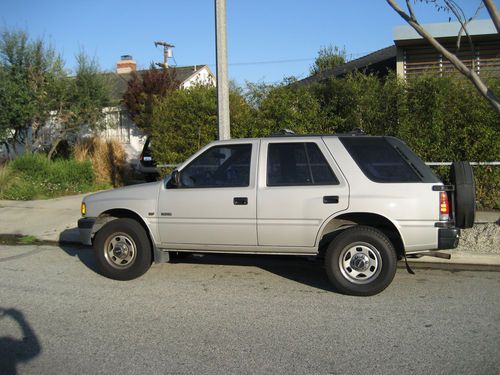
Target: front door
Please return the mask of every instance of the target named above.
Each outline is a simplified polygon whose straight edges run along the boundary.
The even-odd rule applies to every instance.
[[[184,249],[197,249],[217,245],[230,245],[253,246],[257,245],[256,215],[256,167],[259,144],[258,140],[227,144],[219,143],[207,148],[179,171],[181,185],[170,189],[165,186],[161,189],[158,203],[160,239],[164,247]]]

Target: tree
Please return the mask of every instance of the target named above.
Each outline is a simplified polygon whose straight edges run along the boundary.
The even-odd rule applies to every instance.
[[[53,117],[58,127],[58,131],[56,136],[53,140],[47,157],[51,159],[60,142],[77,133],[83,126],[87,126],[90,130],[95,131],[102,129],[105,125],[102,121],[105,115],[103,109],[109,105],[109,89],[102,74],[100,74],[98,63],[94,58],[89,58],[82,50],[77,56],[77,64],[76,75],[73,77],[67,77],[57,83],[59,84],[52,94],[58,101],[53,113]]]
[[[454,65],[457,70],[470,80],[483,97],[488,100],[499,116],[500,114],[500,101],[498,98],[473,69],[468,68],[458,57],[447,49],[440,43],[428,32],[421,26],[416,17],[410,0],[406,0],[406,5],[408,10],[408,14],[397,4],[396,0],[386,0],[389,5],[420,35],[426,40],[447,59]],[[443,0],[441,4],[436,0],[419,0],[436,5],[438,10],[443,9],[450,11],[457,19],[461,24],[459,39],[462,32],[467,33],[467,24],[474,16],[468,19],[464,17],[464,13],[454,0]],[[494,23],[498,33],[500,34],[500,19],[498,13],[492,0],[482,0],[479,6],[485,5]],[[459,42],[456,44],[459,46]]]
[[[0,44],[0,77],[2,89],[0,89],[0,127],[4,132],[13,137],[13,145],[24,143],[26,150],[31,151],[35,150],[40,146],[39,137],[40,130],[50,116],[50,112],[55,106],[57,99],[54,95],[61,79],[66,76],[63,60],[50,45],[46,44],[42,39],[31,41],[25,31],[5,31],[1,33]]]
[[[179,88],[180,83],[176,78],[176,73],[175,68],[166,69],[162,68],[158,69],[152,64],[149,70],[145,70],[140,75],[135,72],[132,73],[132,78],[128,83],[127,90],[123,98],[124,103],[132,118],[136,125],[148,134],[152,132],[151,125],[154,99],[160,97],[162,98],[167,96],[173,91]]]
[[[325,47],[321,47],[316,58],[314,64],[310,68],[310,74],[315,75],[325,70],[330,69],[343,64],[347,62],[347,53],[345,47],[341,48],[331,45]]]
[[[48,158],[53,156],[58,144],[63,140],[76,133],[84,124],[94,130],[102,125],[103,109],[109,101],[108,90],[95,59],[89,59],[82,51],[77,57],[77,69],[75,77],[69,77],[61,57],[53,48],[41,39],[31,40],[25,31],[3,31],[0,40],[0,135],[5,144],[10,135],[13,139],[13,146],[23,143],[27,152],[42,150],[43,136],[43,129],[50,125],[57,132],[51,143]]]

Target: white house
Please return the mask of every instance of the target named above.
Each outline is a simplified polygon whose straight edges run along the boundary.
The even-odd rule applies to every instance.
[[[105,121],[108,127],[101,133],[104,137],[110,139],[114,138],[119,140],[123,145],[127,153],[129,161],[134,165],[137,161],[139,155],[142,150],[146,137],[137,127],[130,118],[126,109],[122,106],[117,106],[104,109],[106,113]],[[132,71],[140,76],[145,70],[136,70],[136,62],[128,55],[123,55],[117,64],[115,73],[109,74],[112,90],[111,94],[114,101],[120,102],[127,89],[127,84],[132,78]],[[207,65],[192,65],[194,66],[176,67],[168,67],[175,70],[175,78],[179,83],[179,89],[186,89],[195,85],[204,85],[215,86],[215,76],[211,71]]]

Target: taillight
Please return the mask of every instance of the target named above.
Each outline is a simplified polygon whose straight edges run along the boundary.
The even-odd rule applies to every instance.
[[[450,207],[447,193],[441,190],[440,194],[439,215],[439,220],[442,221],[448,221],[450,218]]]

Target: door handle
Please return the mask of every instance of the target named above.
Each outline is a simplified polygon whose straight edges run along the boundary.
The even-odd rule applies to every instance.
[[[234,197],[233,200],[233,204],[236,205],[248,205],[248,198],[246,197]]]
[[[339,202],[339,197],[337,196],[323,196],[323,203],[326,204],[338,204]]]

